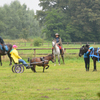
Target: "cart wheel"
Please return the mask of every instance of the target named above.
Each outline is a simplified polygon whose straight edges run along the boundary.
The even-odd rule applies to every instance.
[[[12,66],[12,72],[15,73],[23,73],[24,71],[24,66],[21,64],[16,65],[18,64],[16,64]]]
[[[15,70],[15,65],[13,65],[12,68],[12,72],[15,73],[16,73]]]
[[[24,71],[24,66],[22,65],[20,65],[21,69],[20,73],[23,73]]]
[[[21,68],[20,65],[15,65],[15,71],[16,73],[20,73],[21,72]]]
[[[15,67],[15,72],[18,73],[23,73],[24,69],[23,65],[21,64],[17,65]]]

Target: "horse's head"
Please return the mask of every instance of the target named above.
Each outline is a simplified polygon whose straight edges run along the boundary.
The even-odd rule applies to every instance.
[[[54,63],[54,55],[53,54],[49,54],[48,57],[48,59]]]
[[[52,41],[52,46],[55,47],[56,43],[56,41]]]
[[[87,52],[88,48],[89,47],[84,46],[83,45],[80,49],[79,55],[80,57],[85,53]]]

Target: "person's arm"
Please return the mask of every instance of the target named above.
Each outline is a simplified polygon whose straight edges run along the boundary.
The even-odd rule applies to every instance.
[[[89,50],[92,50],[93,48],[94,47],[90,47]]]
[[[85,54],[87,55],[90,51],[89,49]]]
[[[18,54],[17,50],[16,52],[14,51],[13,51],[10,53],[16,57],[16,58],[21,59],[22,59]]]
[[[94,48],[92,47],[90,47],[86,53],[87,54]]]
[[[13,53],[18,59],[22,59],[18,54],[14,53]]]

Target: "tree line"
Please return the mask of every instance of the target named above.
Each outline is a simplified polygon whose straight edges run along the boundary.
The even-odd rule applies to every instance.
[[[1,36],[6,39],[14,39],[25,38],[23,39],[40,37],[43,39],[51,41],[54,38],[55,34],[55,33],[59,33],[61,37],[63,42],[86,42],[86,41],[91,42],[98,42],[100,39],[100,0],[38,0],[40,1],[39,6],[42,7],[42,10],[38,10],[36,13],[36,15],[34,14],[34,10],[29,10],[31,9],[27,8],[26,4],[21,5],[19,1],[18,0],[12,1],[10,5],[6,4],[2,7],[0,7],[0,36]]]
[[[59,33],[62,39],[62,41],[69,42],[87,41],[99,41],[100,39],[100,0],[38,0],[40,1],[39,6],[43,9],[36,12],[36,16],[39,21],[39,23],[42,29],[42,36],[46,38],[48,40],[52,40],[52,37],[53,39],[55,33]]]
[[[39,22],[36,20],[35,16],[34,11],[29,9],[25,4],[21,5],[19,1],[16,0],[12,2],[11,3],[10,5],[6,4],[2,7],[0,7],[0,36],[6,39],[17,39],[22,38],[26,39],[29,38],[40,37],[41,33],[41,30],[39,26]]]

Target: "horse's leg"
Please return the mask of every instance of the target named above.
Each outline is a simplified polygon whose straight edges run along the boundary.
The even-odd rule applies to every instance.
[[[48,66],[46,69],[50,68],[49,67],[49,65],[46,66]]]
[[[10,64],[8,65],[12,65],[12,59],[10,54],[8,52],[8,56],[10,60]]]
[[[46,64],[45,66],[44,64],[43,68],[43,72],[44,72]]]
[[[36,72],[35,67],[37,66],[35,65],[34,64],[32,68],[31,66],[31,70],[34,72]]]
[[[60,55],[58,55],[58,60],[60,66]]]
[[[94,67],[93,71],[97,71],[96,66],[96,59],[93,59]]]
[[[54,65],[56,65],[56,56],[54,54]]]
[[[63,62],[63,64],[65,64],[64,61],[64,55],[61,55]]]
[[[0,61],[2,67],[1,55],[0,56]]]

